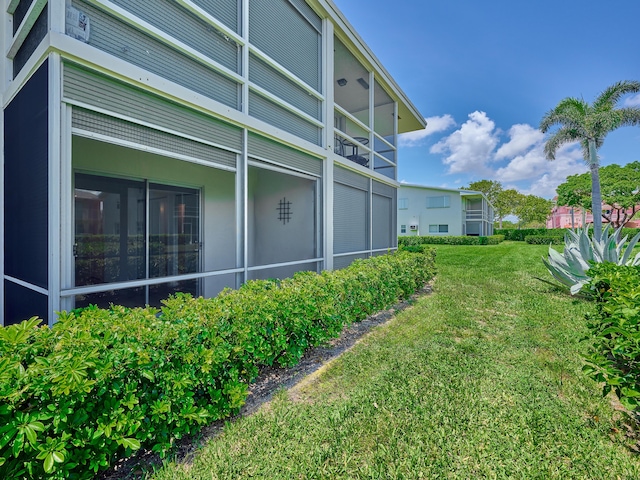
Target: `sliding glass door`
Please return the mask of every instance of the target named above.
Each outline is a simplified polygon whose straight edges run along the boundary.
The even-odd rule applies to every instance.
[[[88,286],[176,276],[200,271],[200,195],[198,190],[122,179],[82,174],[75,174],[75,286]],[[116,289],[100,289],[101,291],[75,297],[77,307],[93,304],[106,308],[111,303],[127,306],[140,306],[146,304],[159,306],[162,299],[175,292],[187,292],[198,295],[198,279]]]

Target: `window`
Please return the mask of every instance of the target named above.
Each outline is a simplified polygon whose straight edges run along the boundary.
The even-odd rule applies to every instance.
[[[402,210],[408,209],[408,198],[399,198],[398,201],[398,207],[401,211]]]
[[[75,174],[75,285],[83,286],[180,275],[200,272],[200,194],[198,190],[123,179]],[[127,306],[137,306],[146,304],[159,305],[162,299],[178,291],[198,295],[198,280],[186,280],[162,284],[84,295],[76,297],[76,308],[92,303],[107,307],[111,302]]]
[[[446,208],[450,207],[450,195],[442,195],[440,196],[431,196],[427,197],[427,208]]]
[[[406,225],[401,225],[401,230],[400,228],[401,233],[404,233],[402,234],[406,233]]]
[[[429,227],[429,233],[448,233],[448,225],[444,224],[430,224]]]

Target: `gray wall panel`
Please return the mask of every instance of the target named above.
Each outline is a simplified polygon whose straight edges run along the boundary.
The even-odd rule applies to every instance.
[[[239,23],[239,10],[240,12],[239,0],[192,0],[194,4],[195,4],[217,19],[228,27],[237,32],[240,32]]]
[[[392,224],[393,215],[392,211],[393,205],[393,200],[389,197],[373,194],[372,199],[373,208],[372,217],[372,223],[373,237],[372,239],[373,249],[389,248],[393,247],[393,235],[395,235],[396,231]]]
[[[243,135],[241,129],[208,116],[154,96],[148,93],[119,81],[113,80],[82,68],[66,63],[64,67],[64,97],[156,125],[237,150],[242,150]]]
[[[336,166],[334,169],[334,181],[347,185],[366,190],[368,191],[370,179],[360,174],[350,170]]]
[[[117,118],[74,107],[72,123],[73,127],[111,137],[177,154],[184,155],[203,160],[216,164],[232,167],[236,167],[236,154],[188,139],[122,120]]]
[[[250,55],[249,60],[249,80],[306,113],[319,120],[321,119],[321,101],[311,95],[302,87],[290,80],[254,55]]]
[[[99,49],[203,95],[235,108],[239,108],[239,94],[237,82],[233,81],[185,55],[86,3],[75,0],[72,5],[89,15],[91,22],[91,35],[89,44]]]
[[[320,62],[321,36],[312,24],[295,8],[286,0],[255,0],[250,2],[249,9],[249,36],[250,42],[286,68],[317,91],[321,90]]]
[[[297,115],[254,92],[249,92],[249,114],[254,117],[276,127],[291,133],[317,145],[321,145],[321,129],[303,119]]]
[[[249,133],[248,140],[248,151],[250,156],[254,156],[292,167],[292,168],[318,176],[322,175],[322,170],[323,162],[319,159],[253,133]]]
[[[228,68],[238,73],[238,63],[239,49],[237,44],[232,40],[227,38],[220,32],[208,23],[186,10],[173,0],[154,0],[154,2],[133,0],[111,0],[112,2],[137,16]]]
[[[338,183],[334,183],[334,253],[343,253],[355,251],[362,251],[368,249],[368,192],[352,187]]]

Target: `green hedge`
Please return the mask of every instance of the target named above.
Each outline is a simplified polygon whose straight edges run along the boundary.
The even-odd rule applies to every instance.
[[[398,237],[399,246],[419,245],[428,244],[463,245],[495,245],[500,243],[505,240],[503,235],[495,235],[491,236],[410,236],[402,236]]]
[[[553,244],[555,245],[564,244],[564,237],[556,235],[529,235],[525,237],[525,242],[529,244],[542,245],[546,245]]]
[[[559,237],[562,239],[567,229],[559,228],[555,229],[537,228],[535,229],[495,229],[493,233],[504,235],[506,240],[517,241],[526,241],[526,238],[530,236],[536,236]],[[628,235],[631,238],[638,233],[640,229],[624,228],[622,230],[622,236]]]
[[[597,382],[604,383],[603,396],[613,390],[626,408],[636,412],[640,411],[640,266],[621,266],[611,263],[593,264],[587,273],[593,278],[587,287],[594,293],[597,300],[596,313],[587,315],[588,325],[591,333],[590,342],[590,350],[585,359],[590,363],[582,369]]]
[[[175,440],[198,429],[203,424],[235,414],[245,401],[249,383],[255,379],[261,367],[275,364],[285,366],[296,364],[308,347],[319,345],[338,335],[344,326],[391,305],[415,292],[435,275],[435,253],[431,248],[420,253],[400,252],[357,261],[343,270],[318,274],[304,271],[282,281],[250,281],[238,290],[226,290],[214,299],[193,298],[183,294],[167,299],[161,311],[151,308],[128,309],[116,306],[107,311],[93,307],[61,315],[54,327],[37,327],[40,321],[34,318],[17,325],[0,328],[0,478],[88,478],[111,465],[116,458],[126,456],[143,446],[164,455]]]

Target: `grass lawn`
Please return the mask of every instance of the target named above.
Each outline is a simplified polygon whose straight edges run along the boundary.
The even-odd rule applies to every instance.
[[[170,463],[152,477],[159,480],[264,478],[268,479],[449,478],[549,478],[640,479],[640,458],[627,448],[620,413],[613,410],[611,399],[600,397],[600,388],[581,373],[585,314],[592,305],[557,293],[531,275],[548,277],[540,260],[548,247],[507,242],[496,246],[438,246],[438,275],[433,294],[422,297],[416,304],[362,340],[354,348],[291,391],[284,391],[256,414],[228,424],[221,435],[209,443],[187,464]]]

